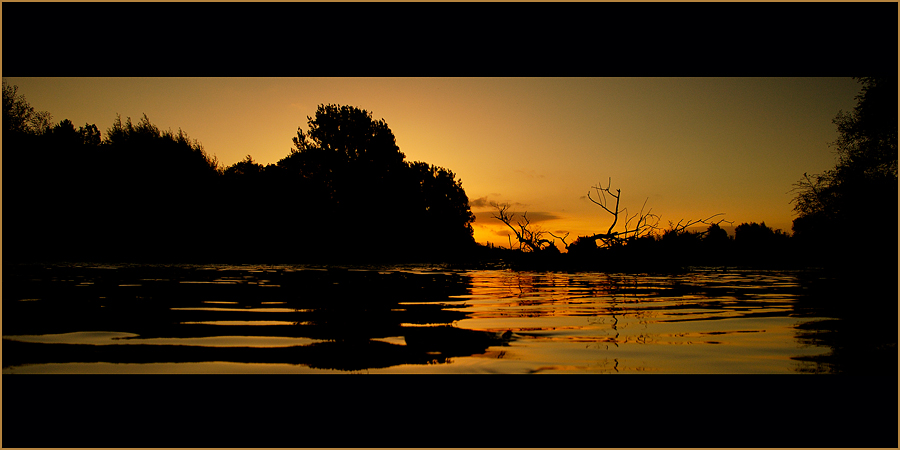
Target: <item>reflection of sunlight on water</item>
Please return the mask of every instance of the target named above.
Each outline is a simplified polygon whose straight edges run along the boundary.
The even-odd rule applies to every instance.
[[[112,344],[117,340],[136,338],[140,336],[134,333],[114,332],[77,332],[56,334],[38,335],[6,336],[2,338],[12,340],[23,342],[48,343],[79,344],[87,344],[91,345],[102,344]]]
[[[370,350],[383,353],[364,372],[382,373],[785,373],[804,365],[791,358],[821,355],[831,349],[799,342],[794,304],[799,288],[796,277],[782,273],[694,273],[660,276],[589,273],[539,273],[493,270],[453,272],[435,272],[422,269],[336,271],[240,266],[203,268],[198,279],[135,277],[142,283],[115,282],[120,291],[107,291],[85,278],[76,290],[88,300],[71,311],[123,310],[109,322],[96,321],[87,329],[154,330],[155,324],[166,323],[165,337],[143,337],[135,332],[81,332],[46,334],[47,330],[72,330],[69,319],[61,329],[49,325],[4,338],[25,343],[76,344],[103,346],[141,344],[164,346],[220,347],[290,347],[345,340],[363,345],[310,346],[304,356],[319,362],[319,352],[350,352],[348,357],[366,361]],[[311,369],[304,359],[288,350],[270,363],[145,363],[123,364],[89,363],[26,365],[4,368],[4,373],[127,373],[334,373],[332,369]],[[474,338],[472,349],[442,356],[429,364],[410,357],[416,346],[405,335],[419,336],[419,342],[450,349]],[[36,291],[9,301],[21,308],[57,308]],[[166,312],[153,312],[140,327],[130,328],[131,318],[144,312],[143,302]],[[286,296],[279,290],[257,288],[287,286],[293,281],[297,287]],[[168,300],[170,285],[189,293]],[[376,273],[378,282],[356,290],[355,280],[371,281]],[[156,299],[146,295],[145,287],[162,286]],[[309,280],[325,283],[310,291],[304,283]],[[306,278],[276,278],[278,274],[311,276]],[[228,334],[278,334],[274,336],[236,336]],[[332,289],[351,295],[332,297]],[[432,348],[423,349],[427,354],[441,355]],[[479,347],[477,339],[491,339]]]
[[[311,344],[324,341],[316,339],[292,337],[264,336],[222,336],[179,338],[140,338],[138,334],[115,332],[75,332],[59,334],[14,336],[6,336],[2,338],[22,342],[53,344],[113,345],[147,344],[154,345],[176,345],[222,347],[286,347]]]
[[[392,336],[388,337],[371,339],[374,341],[378,341],[401,346],[406,346],[407,344],[404,336]]]
[[[248,306],[244,308],[230,308],[208,307],[173,307],[168,309],[175,311],[229,311],[252,312],[296,312],[309,311],[290,308],[252,308]]]
[[[323,371],[300,365],[280,364],[264,364],[217,362],[183,363],[161,363],[127,364],[100,362],[102,363],[54,363],[35,365],[26,365],[3,369],[3,373],[36,374],[289,374],[322,373]],[[328,371],[332,373],[343,373],[336,371]]]
[[[180,322],[180,324],[185,325],[197,324],[206,325],[235,326],[256,326],[279,325],[309,325],[311,322],[301,322],[279,321],[265,321],[261,320],[259,321],[204,321]]]
[[[461,328],[497,331],[510,330],[520,337],[512,345],[511,353],[540,367],[538,371],[565,372],[606,371],[605,366],[597,366],[596,361],[616,361],[615,372],[718,373],[780,373],[792,370],[794,356],[822,354],[828,349],[800,346],[794,338],[797,320],[791,317],[793,295],[785,290],[797,288],[797,282],[785,276],[760,274],[688,274],[683,276],[647,277],[636,275],[533,273],[483,271],[468,273],[472,280],[470,294],[456,297],[466,300],[466,306],[458,310],[468,312],[468,318],[455,322]]]

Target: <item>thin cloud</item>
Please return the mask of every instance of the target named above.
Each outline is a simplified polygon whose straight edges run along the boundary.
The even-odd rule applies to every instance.
[[[531,224],[560,219],[563,217],[550,212],[532,211],[527,211],[527,218]],[[488,224],[494,222],[502,226],[502,222],[493,217],[496,211],[481,211],[474,213],[476,217],[476,222]],[[517,222],[523,220],[523,214],[526,211],[514,212],[513,222]]]
[[[470,208],[489,208],[493,209],[493,204],[498,204],[502,205],[509,204],[512,208],[523,209],[528,205],[518,202],[508,202],[497,200],[502,195],[498,193],[492,193],[485,196],[479,197],[469,201]]]
[[[490,203],[487,196],[486,196],[475,199],[469,201],[470,207],[485,207],[490,206]]]

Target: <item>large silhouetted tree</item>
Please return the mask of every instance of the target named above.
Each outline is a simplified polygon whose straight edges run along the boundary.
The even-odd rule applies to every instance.
[[[388,167],[395,166],[403,162],[405,155],[400,151],[393,134],[383,119],[374,120],[368,111],[353,107],[328,104],[319,106],[314,118],[308,117],[309,132],[305,133],[298,129],[298,135],[294,140],[296,150],[301,152],[315,148],[337,155],[339,160],[344,163],[353,163],[358,162],[369,165]]]
[[[296,190],[302,197],[295,200],[302,211],[315,211],[315,217],[304,231],[308,234],[319,234],[326,229],[336,238],[317,250],[341,254],[380,255],[437,254],[474,244],[471,223],[474,219],[461,183],[451,171],[421,162],[407,162],[385,120],[374,120],[368,111],[353,107],[334,105],[319,105],[315,117],[307,117],[309,130],[298,129],[291,153],[276,165],[291,177]],[[307,238],[305,245],[293,244],[301,250],[315,251],[315,243]]]
[[[417,229],[410,234],[411,244],[432,246],[440,253],[445,253],[455,248],[463,249],[474,244],[472,222],[475,218],[470,209],[467,196],[460,181],[451,170],[417,161],[408,163],[405,171],[409,173],[405,183],[399,185],[398,197],[404,199],[405,208],[421,218],[416,225]]]
[[[835,265],[855,265],[886,257],[896,262],[896,246],[874,245],[862,242],[861,235],[874,236],[879,229],[891,235],[897,228],[897,185],[898,179],[897,156],[897,77],[889,78],[857,78],[862,85],[855,108],[849,112],[839,112],[834,120],[839,136],[833,144],[837,158],[836,166],[821,174],[805,175],[795,186],[794,210],[797,216],[793,224],[794,234],[811,261]]]

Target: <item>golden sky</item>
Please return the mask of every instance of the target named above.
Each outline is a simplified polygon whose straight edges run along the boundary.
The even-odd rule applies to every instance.
[[[510,203],[513,211],[524,212],[545,231],[570,231],[570,244],[576,236],[606,231],[611,217],[584,197],[593,185],[611,178],[613,187],[622,190],[622,205],[635,212],[644,203],[662,218],[661,226],[682,219],[702,219],[718,212],[735,224],[758,221],[789,232],[792,220],[791,187],[805,172],[819,173],[835,165],[835,156],[829,144],[838,136],[832,120],[839,111],[853,109],[860,84],[849,78],[62,78],[4,78],[36,109],[51,112],[54,122],[69,118],[76,126],[95,123],[104,135],[118,114],[136,121],[145,113],[159,129],[182,129],[227,167],[250,155],[260,164],[274,163],[288,154],[298,127],[305,127],[319,104],[332,103],[359,107],[386,121],[408,161],[423,161],[452,170],[461,180],[477,218],[474,225],[476,241],[508,245],[503,223],[491,218],[490,202]]]

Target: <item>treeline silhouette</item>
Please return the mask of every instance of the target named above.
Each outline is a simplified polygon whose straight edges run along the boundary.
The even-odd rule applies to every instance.
[[[761,223],[750,222],[735,226],[733,236],[717,224],[713,223],[705,230],[691,231],[671,229],[657,234],[646,234],[639,237],[631,237],[611,245],[598,245],[596,240],[582,236],[567,246],[564,254],[555,245],[546,245],[536,252],[525,252],[514,249],[496,247],[483,253],[497,259],[512,261],[515,265],[538,267],[555,267],[570,270],[637,271],[671,272],[683,270],[690,267],[741,268],[779,268],[786,269],[808,267],[816,263],[798,255],[796,243],[789,234]]]
[[[494,217],[505,223],[515,235],[519,249],[492,249],[490,253],[496,258],[505,258],[524,264],[575,269],[624,270],[680,270],[689,266],[718,266],[772,268],[824,268],[843,275],[862,276],[871,282],[882,284],[894,278],[897,270],[897,199],[898,177],[897,154],[897,77],[885,78],[856,78],[863,85],[852,112],[839,112],[834,121],[840,135],[833,145],[837,151],[836,167],[818,175],[805,175],[795,186],[794,210],[797,214],[790,234],[770,228],[763,223],[743,223],[734,228],[734,236],[729,236],[719,225],[708,220],[680,221],[666,230],[657,226],[660,217],[642,208],[639,213],[630,216],[618,205],[619,191],[603,185],[595,186],[596,199],[588,193],[590,199],[609,213],[612,224],[608,231],[589,236],[581,236],[569,244],[564,238],[532,226],[524,215],[519,220],[507,210],[508,205],[495,205],[497,212]],[[699,223],[709,225],[705,231],[690,231],[684,226]],[[616,232],[615,224],[624,222],[624,228]],[[561,256],[558,247],[565,247],[566,253]]]
[[[796,259],[790,236],[780,230],[775,230],[762,223],[741,223],[735,227],[733,236],[729,236],[727,232],[717,224],[712,224],[704,231],[685,231],[669,230],[660,234],[651,234],[628,240],[622,245],[600,248],[578,240],[569,246],[569,254],[582,265],[591,259],[601,259],[608,267],[639,268],[661,270],[674,270],[690,266],[791,268],[803,264]]]
[[[474,247],[471,224],[474,219],[461,183],[452,171],[425,163],[406,161],[385,121],[375,121],[367,111],[348,106],[320,105],[314,118],[308,117],[309,131],[298,130],[293,151],[275,164],[259,165],[250,157],[224,168],[185,132],[160,131],[145,115],[136,123],[118,117],[103,136],[95,125],[76,126],[67,119],[52,126],[48,113],[35,111],[15,89],[3,83],[3,136],[5,176],[4,261],[249,262],[379,262],[399,260],[449,259]]]
[[[471,212],[465,191],[453,171],[405,158],[387,124],[356,107],[320,104],[314,117],[307,117],[308,132],[299,127],[290,153],[274,164],[260,165],[250,155],[226,168],[183,132],[161,131],[144,115],[138,123],[118,117],[103,136],[95,125],[76,126],[67,119],[52,125],[49,113],[34,110],[15,89],[3,83],[3,136],[5,167],[5,261],[92,261],[353,262],[466,261],[596,270],[676,270],[689,266],[773,267],[822,267],[855,272],[896,273],[897,255],[897,78],[858,78],[863,85],[854,111],[838,113],[837,165],[822,175],[806,175],[795,186],[793,234],[771,229],[763,223],[740,223],[732,236],[710,220],[680,222],[666,231],[657,227],[659,217],[646,210],[629,219],[618,203],[618,193],[609,186],[594,186],[599,197],[592,200],[612,215],[612,225],[607,232],[578,238],[572,243],[522,222],[514,225],[512,215],[498,205],[498,215],[517,235],[520,251],[474,244]],[[687,224],[708,224],[706,231],[688,231]],[[621,212],[625,231],[613,230]],[[567,252],[561,254],[554,240],[560,240]]]

